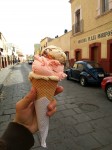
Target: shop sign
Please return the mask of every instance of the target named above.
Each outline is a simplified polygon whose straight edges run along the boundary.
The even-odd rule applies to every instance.
[[[87,37],[83,38],[84,39],[79,39],[78,42],[78,44],[80,44],[91,41],[104,38],[112,36],[112,30],[108,31],[107,31],[100,33]]]

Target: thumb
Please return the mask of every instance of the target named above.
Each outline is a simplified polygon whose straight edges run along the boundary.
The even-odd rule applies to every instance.
[[[36,89],[32,87],[29,93],[22,99],[16,103],[16,109],[20,109],[18,110],[23,109],[27,107],[28,107],[29,104],[36,99]]]

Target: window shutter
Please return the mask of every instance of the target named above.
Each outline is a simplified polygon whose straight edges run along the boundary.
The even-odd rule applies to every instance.
[[[105,7],[106,9],[105,8],[106,11],[109,10],[109,0],[105,0]]]
[[[111,10],[112,8],[112,0],[109,0],[109,10]]]
[[[96,12],[97,10],[97,16],[99,16],[101,11],[101,7],[100,9],[101,5],[101,0],[98,0],[98,6]]]

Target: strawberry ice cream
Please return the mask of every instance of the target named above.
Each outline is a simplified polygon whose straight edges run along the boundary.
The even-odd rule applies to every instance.
[[[30,72],[29,76],[30,80],[32,77],[38,79],[40,79],[49,80],[49,79],[58,81],[63,79],[67,76],[66,75],[63,71],[64,71],[64,65],[61,64],[58,60],[54,60],[52,59],[46,58],[43,56],[39,57],[41,56],[35,56],[35,60],[32,65],[32,72]]]

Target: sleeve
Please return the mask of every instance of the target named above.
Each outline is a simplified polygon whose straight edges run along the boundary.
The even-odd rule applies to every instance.
[[[34,139],[32,134],[28,129],[21,125],[17,123],[13,122],[9,123],[9,124],[6,130],[2,136],[0,140],[0,146],[1,146],[3,150],[29,150],[34,144]]]

